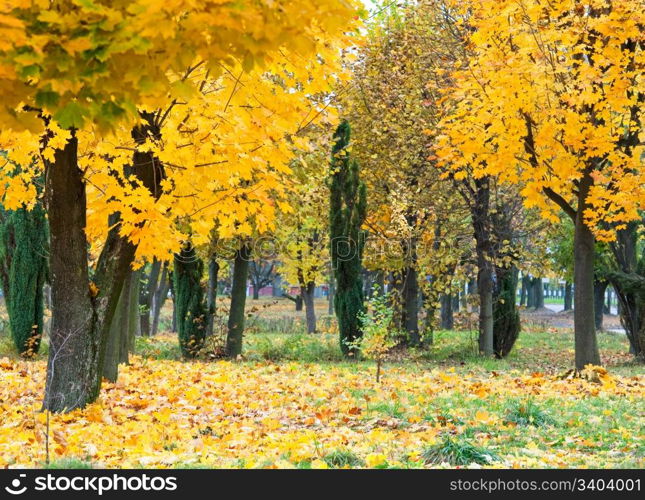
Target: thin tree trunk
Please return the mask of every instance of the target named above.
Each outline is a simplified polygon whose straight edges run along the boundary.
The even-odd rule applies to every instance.
[[[147,277],[146,283],[144,287],[140,287],[140,320],[141,324],[140,329],[142,336],[150,336],[151,332],[151,321],[152,305],[154,293],[158,286],[158,282],[161,269],[161,261],[154,259],[150,267],[150,271]]]
[[[334,273],[330,271],[329,276],[329,282],[328,305],[328,314],[333,316],[334,312],[334,302],[335,286]]]
[[[568,311],[572,310],[573,306],[573,299],[572,286],[571,282],[567,281],[566,281],[565,285],[564,294],[564,311]]]
[[[459,312],[460,304],[460,298],[459,291],[455,291],[451,296],[452,300],[452,311],[455,312]]]
[[[155,336],[158,332],[161,311],[167,299],[170,284],[169,273],[169,263],[165,261],[162,271],[158,286],[155,292],[153,302],[151,335]]]
[[[605,292],[609,283],[604,280],[594,280],[594,315],[595,327],[596,331],[603,331],[604,307]]]
[[[537,309],[544,309],[544,294],[543,281],[541,277],[536,277],[532,279],[533,301],[533,306]]]
[[[441,330],[451,330],[454,328],[453,311],[453,305],[452,296],[449,294],[442,294],[440,298],[440,303],[441,309],[440,313],[441,317]]]
[[[478,286],[480,302],[479,325],[479,349],[482,354],[491,356],[494,352],[494,328],[493,305],[493,284],[492,271],[488,265],[484,265],[480,272]]]
[[[250,256],[250,247],[245,242],[236,253],[234,262],[231,292],[231,300],[228,323],[228,333],[226,343],[226,353],[229,358],[235,358],[241,354],[244,328],[245,314],[245,307]]]
[[[416,268],[410,266],[404,270],[403,294],[402,321],[402,325],[407,333],[409,341],[409,345],[416,346],[420,344],[420,339],[418,323],[419,303],[419,291]]]
[[[129,277],[125,280],[110,327],[105,352],[105,357],[103,367],[103,377],[112,382],[116,382],[118,377],[118,368],[120,357],[121,336],[127,334],[123,324],[127,324],[127,318],[125,321],[129,307]]]
[[[209,272],[207,295],[208,318],[206,334],[208,336],[213,335],[214,327],[214,321],[216,313],[217,286],[218,282],[219,265],[214,255],[210,257],[209,266],[208,272]]]
[[[314,296],[315,288],[315,282],[310,282],[305,286],[301,286],[301,295],[303,298],[306,316],[307,332],[311,334],[316,333],[316,320]]]
[[[141,270],[131,272],[129,277],[123,285],[128,288],[126,317],[124,319],[124,330],[127,334],[121,336],[121,340],[119,362],[123,364],[129,364],[129,354],[134,351],[136,337],[140,335],[139,300],[138,301],[141,282]]]

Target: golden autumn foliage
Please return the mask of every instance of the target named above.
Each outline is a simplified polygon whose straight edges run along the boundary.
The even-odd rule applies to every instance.
[[[566,0],[545,3],[535,0],[488,0],[462,2],[444,1],[451,12],[453,26],[460,38],[460,50],[455,53],[453,84],[449,91],[449,113],[444,119],[442,145],[437,153],[442,162],[461,177],[470,171],[476,176],[493,175],[506,182],[521,184],[527,207],[537,207],[545,217],[553,219],[557,210],[566,205],[579,208],[599,239],[608,240],[629,221],[636,219],[645,199],[643,159],[643,114],[645,53],[642,27],[645,19],[642,2],[627,0],[593,0],[583,4]],[[581,181],[584,189],[582,203],[577,202]]]
[[[4,163],[0,180],[0,196],[7,209],[30,203],[36,194],[31,182],[42,167],[31,159],[38,154],[51,161],[57,149],[62,149],[70,136],[69,128],[76,128],[79,141],[79,165],[85,174],[88,196],[88,238],[96,247],[101,245],[108,229],[108,214],[120,212],[120,233],[137,245],[137,258],[169,260],[182,241],[190,238],[198,245],[206,243],[214,229],[221,238],[243,237],[272,229],[277,210],[285,207],[293,148],[307,143],[300,133],[321,117],[333,118],[333,111],[317,98],[347,76],[339,63],[352,38],[346,35],[355,8],[350,2],[334,1],[314,6],[303,2],[243,2],[243,6],[222,2],[202,2],[198,7],[189,2],[66,2],[49,7],[49,2],[28,2],[2,12],[0,28],[17,32],[13,43],[0,46],[0,88],[4,95],[0,146],[19,165],[33,165],[16,176],[10,163]],[[161,193],[151,193],[138,182],[124,179],[134,151],[151,152],[165,165]],[[151,112],[162,137],[150,137],[141,145],[131,138],[132,126],[138,122],[138,110]],[[48,146],[40,153],[40,133],[43,123],[37,119],[34,109],[50,117]],[[36,133],[19,132],[24,124]]]

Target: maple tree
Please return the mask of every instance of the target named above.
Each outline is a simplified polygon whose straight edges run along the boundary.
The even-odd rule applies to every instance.
[[[445,148],[441,154],[442,161],[457,173],[468,167],[478,179],[493,174],[503,182],[520,183],[527,207],[537,207],[545,217],[554,219],[560,209],[574,221],[574,256],[576,367],[581,370],[586,363],[598,363],[599,357],[594,326],[593,293],[594,239],[611,240],[616,230],[638,217],[638,208],[643,199],[642,139],[643,65],[643,11],[636,2],[597,0],[578,5],[568,1],[558,1],[547,4],[532,0],[512,1],[483,1],[473,2],[448,2],[454,25],[463,40],[463,56],[455,62],[452,114],[444,120]]]
[[[327,78],[312,78],[311,68],[324,66],[324,57],[304,66],[296,58],[325,49],[328,31],[341,33],[355,11],[352,4],[335,0],[316,6],[302,2],[245,2],[240,5],[206,1],[197,6],[180,0],[153,5],[149,2],[17,2],[1,6],[0,88],[5,96],[0,114],[3,125],[1,140],[12,160],[24,167],[34,152],[40,150],[47,176],[45,192],[50,223],[53,317],[50,368],[44,407],[57,411],[70,410],[97,398],[106,339],[122,285],[135,255],[167,259],[180,244],[174,220],[194,214],[197,207],[209,227],[218,222],[223,233],[231,234],[239,220],[239,232],[249,231],[248,220],[254,216],[258,225],[268,225],[276,206],[267,203],[268,194],[281,189],[278,179],[289,170],[282,162],[289,154],[282,140],[286,122],[292,127],[295,115],[302,116],[313,107],[295,99],[284,110],[286,117],[260,99],[248,113],[237,112],[227,128],[225,113],[239,94],[244,106],[251,97],[271,96],[272,104],[284,105],[288,98],[281,100],[266,83],[270,78],[254,78],[259,83],[246,94],[237,90],[252,87],[242,79],[246,73],[265,74],[269,65],[289,79],[301,74],[311,86],[328,84]],[[38,164],[5,184],[1,196],[6,207],[23,204],[36,194],[31,180],[43,165]],[[100,251],[90,283],[86,239],[99,244]],[[233,132],[241,127],[255,134],[252,147],[245,147]],[[218,204],[217,194],[237,200],[219,212],[205,210]],[[204,168],[230,160],[239,160],[233,169]],[[108,226],[108,215],[119,213],[119,223]],[[224,133],[212,133],[216,117]],[[190,111],[176,109],[191,101]],[[326,53],[332,55],[335,49],[327,43]],[[270,120],[274,127],[260,126]]]

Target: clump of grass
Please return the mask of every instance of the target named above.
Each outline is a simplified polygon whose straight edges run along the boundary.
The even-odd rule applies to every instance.
[[[526,399],[510,401],[505,418],[505,423],[514,423],[521,426],[526,426],[531,425],[536,427],[553,425],[555,422],[551,416],[537,405],[531,398]]]
[[[43,466],[44,469],[92,469],[93,467],[92,463],[79,458],[71,457],[68,457],[57,460],[51,461],[50,463]]]
[[[352,452],[349,450],[335,450],[322,457],[329,467],[338,468],[343,468],[348,466],[352,468],[364,466],[365,462]]]
[[[492,452],[482,447],[476,446],[467,441],[452,438],[446,435],[441,442],[427,447],[423,450],[422,457],[426,465],[447,463],[454,466],[464,466],[474,463],[486,465],[498,460],[498,457]]]
[[[387,416],[400,419],[404,417],[405,413],[405,410],[399,401],[393,403],[385,402],[378,403],[370,407],[370,409],[375,412],[381,413]]]

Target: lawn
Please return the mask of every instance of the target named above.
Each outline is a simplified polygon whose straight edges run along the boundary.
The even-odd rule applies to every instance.
[[[547,332],[524,331],[513,354],[506,360],[482,359],[474,354],[475,335],[467,332],[437,332],[433,347],[407,355],[398,354],[386,365],[381,383],[376,383],[374,365],[368,361],[342,362],[337,352],[335,335],[249,334],[245,360],[181,362],[174,335],[138,340],[131,366],[123,367],[117,384],[105,384],[100,400],[84,410],[50,417],[50,467],[356,467],[514,467],[527,468],[562,467],[641,468],[644,464],[643,425],[645,385],[640,366],[632,364],[623,335],[599,334],[605,369],[589,370],[587,379],[560,378],[572,364],[572,334],[556,330]],[[38,412],[45,374],[45,355],[34,361],[23,361],[6,353],[0,355],[0,467],[46,467],[46,415]]]

